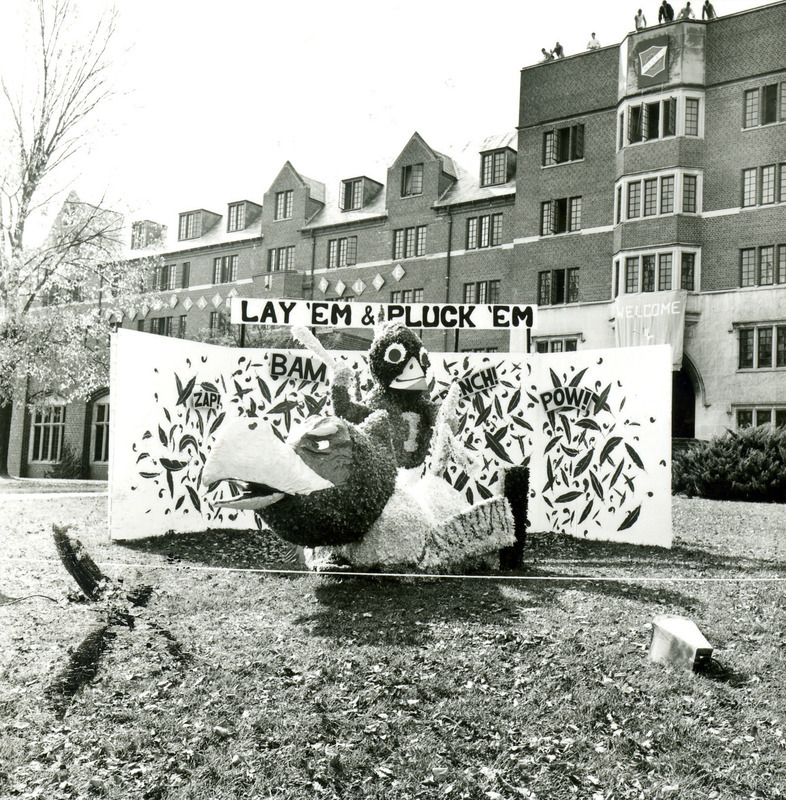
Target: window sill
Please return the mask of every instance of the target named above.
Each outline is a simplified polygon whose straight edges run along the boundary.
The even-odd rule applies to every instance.
[[[571,235],[576,235],[581,233],[581,229],[573,231],[569,231],[547,234],[540,234],[539,238],[544,239],[548,239],[554,237],[559,237]]]
[[[748,127],[742,127],[741,132],[745,132],[759,130],[763,128],[770,128],[775,126],[782,125],[786,124],[786,120],[775,120],[777,121],[770,122]]]
[[[560,162],[557,162],[553,164],[542,164],[540,169],[550,169],[556,167],[564,166],[574,164],[582,163],[586,160],[584,157],[577,159],[573,159]]]

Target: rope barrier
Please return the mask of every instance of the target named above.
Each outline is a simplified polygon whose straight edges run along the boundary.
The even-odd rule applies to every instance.
[[[593,576],[587,575],[537,576],[502,574],[484,574],[476,575],[441,573],[376,572],[342,571],[312,571],[301,569],[229,567],[185,564],[178,568],[168,564],[152,564],[113,561],[109,562],[97,562],[100,567],[119,567],[176,572],[183,568],[189,571],[201,571],[271,575],[290,575],[305,577],[401,578],[503,582],[642,582],[646,583],[659,582],[704,583],[724,582],[747,583],[773,583],[786,582],[786,577],[763,577],[743,576],[709,577],[687,576]],[[30,559],[22,558],[0,558],[0,563],[61,564],[57,559]]]

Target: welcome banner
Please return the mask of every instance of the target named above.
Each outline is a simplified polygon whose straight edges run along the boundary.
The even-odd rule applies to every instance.
[[[678,372],[682,364],[687,291],[669,291],[617,296],[613,306],[615,322],[615,339],[617,347],[646,346],[667,344],[671,346],[672,359],[672,369]]]

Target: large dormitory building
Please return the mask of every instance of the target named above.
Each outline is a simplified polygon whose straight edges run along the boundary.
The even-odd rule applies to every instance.
[[[169,224],[155,286],[160,300],[124,318],[122,325],[158,334],[188,337],[200,330],[227,326],[229,296],[339,299],[376,302],[536,302],[539,308],[534,340],[539,353],[602,348],[659,335],[638,314],[647,305],[668,311],[667,338],[685,341],[673,374],[674,436],[704,438],[753,424],[786,425],[786,3],[782,2],[708,22],[681,21],[632,33],[620,44],[522,69],[518,129],[455,152],[413,134],[384,176],[351,175],[327,184],[308,178],[287,162],[263,196],[218,207],[185,211]],[[106,476],[105,429],[110,411],[105,393],[83,407],[69,406],[49,415],[16,415],[12,436],[12,473],[33,476],[43,474],[59,454],[51,443],[71,440],[84,450],[86,474]],[[507,333],[452,334],[434,331],[425,340],[431,350],[508,350]],[[139,255],[166,230],[152,221],[133,223],[132,246]]]

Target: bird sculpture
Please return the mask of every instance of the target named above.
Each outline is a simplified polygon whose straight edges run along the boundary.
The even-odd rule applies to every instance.
[[[202,479],[215,493],[211,502],[220,506],[254,510],[266,526],[286,541],[306,547],[306,562],[315,569],[330,568],[339,561],[354,568],[442,570],[483,563],[485,558],[514,543],[514,524],[509,504],[504,497],[493,497],[471,507],[464,496],[431,470],[419,476],[415,470],[397,469],[387,411],[377,410],[358,425],[336,417],[312,417],[292,441],[283,442],[264,419],[240,417],[222,428],[206,462]]]

